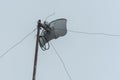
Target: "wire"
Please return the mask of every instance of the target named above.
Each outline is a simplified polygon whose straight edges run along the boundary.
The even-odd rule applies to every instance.
[[[66,29],[68,30],[67,31],[75,33],[85,34],[90,35],[102,35],[114,37],[120,37],[120,34],[112,34],[104,33],[100,33],[88,32],[78,31],[72,30]],[[55,30],[63,30],[65,29],[60,29],[58,28]],[[66,31],[66,30],[65,30],[65,31]]]
[[[96,33],[84,32],[79,31],[67,30],[70,32],[78,33],[82,34],[95,35],[102,35],[115,37],[120,37],[120,35],[118,33],[117,35],[115,34],[101,33]]]
[[[114,37],[120,37],[120,34],[113,34],[103,33],[99,33],[95,32],[97,33],[91,32],[87,32],[79,31],[71,30],[67,29],[67,31],[75,33],[85,34],[90,35],[102,35]],[[56,30],[63,30],[65,29],[61,29],[57,28]],[[66,29],[65,30],[66,32]]]
[[[55,48],[52,43],[50,43],[53,48],[55,52],[55,53],[61,62],[67,75],[69,78],[69,80],[73,80],[72,79],[66,67],[64,62],[59,54]]]
[[[56,14],[54,13],[56,12],[53,13],[46,17],[45,21],[50,17]]]
[[[23,41],[29,36],[36,30],[36,28],[31,32],[29,33],[18,42],[11,47],[5,52],[1,55],[0,54],[0,58],[4,56],[10,51],[18,45]]]
[[[45,36],[47,33],[48,32],[43,29],[41,33],[42,36],[39,36],[39,44],[42,50],[44,51],[49,49],[50,47],[49,43],[46,37]],[[47,46],[48,44],[48,48]]]
[[[45,39],[45,37],[42,36],[40,36],[40,38],[39,38],[39,44],[41,49],[44,51],[48,50],[50,48],[49,42],[47,41],[47,39]],[[48,44],[48,47],[46,47],[46,44]],[[42,40],[42,42],[40,40]],[[47,42],[47,43],[46,42]]]

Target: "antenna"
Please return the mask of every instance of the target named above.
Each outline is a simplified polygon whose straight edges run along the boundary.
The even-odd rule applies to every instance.
[[[32,80],[36,80],[36,73],[37,65],[38,51],[38,43],[43,51],[44,51],[49,49],[50,45],[49,46],[49,41],[54,40],[52,39],[56,39],[65,35],[66,35],[67,31],[66,25],[67,21],[65,18],[60,18],[62,19],[57,19],[51,22],[46,24],[45,22],[43,23],[41,23],[41,20],[38,20],[37,27],[37,33],[36,42],[35,53],[34,60],[33,71],[33,75]],[[53,14],[49,16],[46,18],[46,19],[51,16],[53,15]],[[48,47],[46,47],[46,44],[48,44]]]
[[[47,43],[49,44],[49,40],[50,41],[54,39],[56,39],[65,35],[66,35],[67,31],[66,25],[67,21],[65,18],[60,18],[62,19],[57,19],[51,22],[46,25],[47,24],[43,24],[44,28],[43,26],[44,30],[43,28],[39,41],[40,39],[40,44],[41,48],[45,46],[46,42]]]

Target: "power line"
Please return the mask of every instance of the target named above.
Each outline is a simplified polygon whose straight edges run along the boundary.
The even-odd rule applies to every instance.
[[[67,30],[70,32],[82,34],[93,35],[102,35],[114,37],[120,37],[120,35],[118,34],[113,34],[103,33],[99,33],[87,32],[77,31],[71,30]],[[1,57],[2,57],[7,54],[7,53],[18,45],[23,41],[36,30],[36,28],[31,32],[29,33],[17,43],[11,47],[5,52],[1,55],[0,56]],[[59,29],[58,28],[58,30],[59,30]]]
[[[4,56],[10,51],[18,45],[23,41],[29,36],[36,30],[36,28],[31,32],[29,33],[18,42],[11,47],[5,52],[1,55],[0,54],[0,58]]]
[[[71,30],[67,30],[70,32],[83,34],[92,35],[102,35],[115,37],[120,37],[120,34],[113,34],[103,33],[99,33],[87,32],[77,31]]]
[[[69,78],[69,80],[73,80],[72,79],[66,67],[64,62],[59,54],[55,48],[52,43],[50,43],[53,48],[55,52],[55,53],[61,62],[67,75]]]

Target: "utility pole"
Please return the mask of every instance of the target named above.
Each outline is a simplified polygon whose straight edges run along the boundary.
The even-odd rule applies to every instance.
[[[33,75],[32,80],[36,80],[36,75],[37,63],[38,51],[38,47],[39,39],[40,29],[42,25],[41,22],[41,20],[38,20],[37,29],[37,33],[36,42],[35,53],[34,60],[33,71]]]

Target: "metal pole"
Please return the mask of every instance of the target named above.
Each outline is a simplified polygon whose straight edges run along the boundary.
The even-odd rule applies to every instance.
[[[36,44],[35,51],[34,62],[33,71],[33,75],[32,80],[36,80],[36,75],[37,63],[38,52],[38,48],[39,38],[40,30],[41,24],[42,26],[40,19],[38,22],[37,29],[37,33]]]

